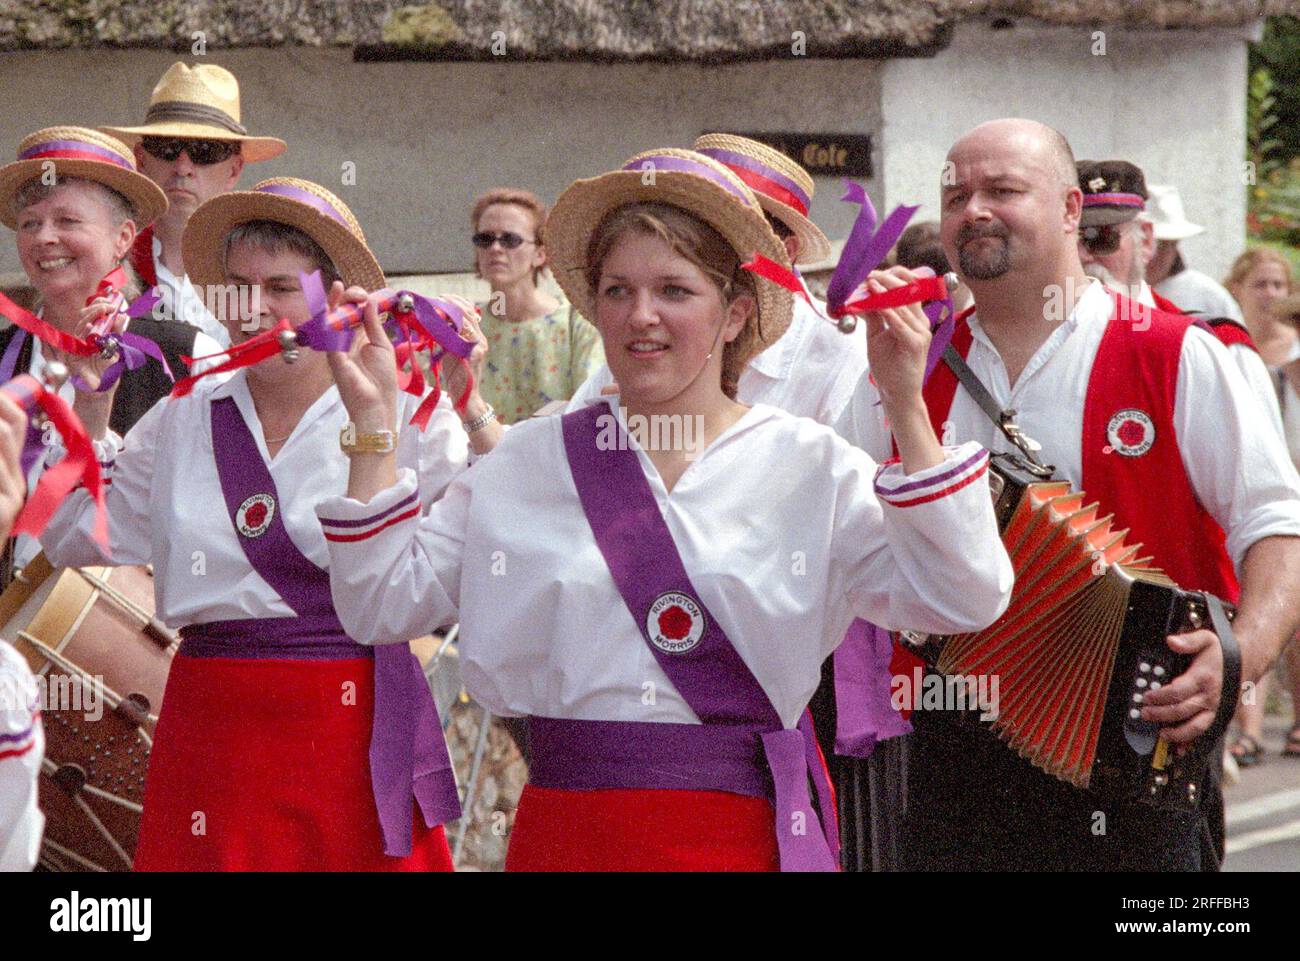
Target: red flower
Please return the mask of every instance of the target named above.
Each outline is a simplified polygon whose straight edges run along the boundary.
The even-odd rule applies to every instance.
[[[689,634],[693,623],[691,616],[681,607],[677,605],[672,605],[659,614],[658,623],[659,631],[665,637],[671,640],[681,640]]]
[[[1145,432],[1141,424],[1134,420],[1129,419],[1125,421],[1119,428],[1117,434],[1122,444],[1129,447],[1136,446],[1142,443],[1145,435]]]
[[[268,511],[266,504],[260,501],[251,505],[245,512],[245,525],[251,528],[258,528],[265,522]]]

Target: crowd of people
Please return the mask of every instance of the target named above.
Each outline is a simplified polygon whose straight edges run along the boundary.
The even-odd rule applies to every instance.
[[[928,364],[935,330],[916,297],[866,311],[853,333],[842,332],[798,268],[827,269],[834,245],[809,217],[815,181],[795,161],[759,142],[722,133],[648,150],[569,185],[550,209],[524,188],[488,191],[469,214],[475,271],[491,290],[481,306],[453,298],[468,356],[435,358],[440,394],[425,424],[380,307],[387,279],[349,205],[322,184],[285,176],[236,190],[244,166],[284,154],[287,144],[242,126],[237,80],[220,66],[175,64],[159,81],[140,127],[50,127],[27,136],[0,175],[0,208],[48,326],[81,338],[108,316],[157,346],[175,375],[206,374],[181,397],[158,363],[116,374],[116,357],[70,353],[15,324],[0,334],[0,382],[62,362],[77,375],[60,389],[92,439],[107,487],[108,543],[95,539],[96,500],[74,490],[37,542],[7,540],[4,581],[42,549],[53,566],[152,565],[159,618],[181,634],[148,764],[136,870],[451,870],[443,826],[461,816],[456,782],[427,681],[406,642],[457,622],[465,689],[526,741],[529,775],[510,836],[509,870],[834,870],[849,862],[840,822],[892,816],[901,826],[901,869],[1214,869],[1222,859],[1223,799],[1214,778],[1194,811],[1170,811],[1060,782],[950,711],[914,709],[897,809],[864,812],[865,797],[831,788],[861,771],[874,742],[902,729],[867,704],[890,686],[900,631],[946,636],[985,629],[1013,604],[1013,572],[991,501],[989,456],[1015,447],[951,366]],[[1232,602],[1245,682],[1259,686],[1280,657],[1300,684],[1300,655],[1282,653],[1300,623],[1300,311],[1286,259],[1257,250],[1241,256],[1223,287],[1184,265],[1176,243],[1194,234],[1174,187],[1156,187],[1127,160],[1077,161],[1064,135],[1031,120],[998,120],[977,126],[952,144],[937,224],[914,225],[860,291],[870,298],[954,270],[952,351],[1064,478],[1114,512],[1178,584]],[[0,868],[30,869],[41,841],[36,783],[43,743],[35,685],[22,658],[0,640],[0,673],[23,697],[0,705]],[[1215,736],[1226,671],[1219,637],[1204,627],[1167,639],[1191,666],[1146,692],[1135,712],[1176,746]],[[0,524],[7,534],[28,488],[67,453],[0,395]],[[351,345],[222,369],[249,339],[351,304],[364,318]],[[123,266],[162,298],[152,316],[125,319],[104,279]],[[1244,701],[1232,755],[1242,765],[1260,758],[1261,697]],[[699,426],[694,444],[661,444],[638,426],[651,419]],[[746,269],[761,254],[790,284]],[[1047,309],[1050,291],[1065,291],[1062,316]],[[250,315],[234,291],[257,289]]]

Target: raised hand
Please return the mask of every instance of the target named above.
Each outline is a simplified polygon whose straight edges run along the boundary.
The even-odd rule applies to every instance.
[[[344,303],[364,304],[362,329],[358,333],[349,352],[330,351],[326,355],[341,397],[358,432],[368,433],[384,430],[395,430],[397,381],[395,351],[380,322],[376,297],[355,286],[345,290],[341,282],[335,281],[326,299],[331,310]]]

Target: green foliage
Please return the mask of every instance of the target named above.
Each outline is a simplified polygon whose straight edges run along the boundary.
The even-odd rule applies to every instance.
[[[1292,16],[1267,18],[1261,42],[1251,46],[1249,53],[1250,83],[1254,84],[1257,73],[1262,68],[1267,71],[1273,85],[1270,93],[1275,101],[1272,108],[1277,122],[1267,133],[1278,141],[1277,157],[1284,162],[1300,155],[1300,18]]]

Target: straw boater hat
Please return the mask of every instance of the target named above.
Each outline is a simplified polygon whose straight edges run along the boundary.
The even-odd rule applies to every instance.
[[[252,162],[270,159],[284,152],[287,144],[276,138],[250,136],[240,121],[240,98],[238,81],[230,72],[216,65],[202,64],[193,67],[178,61],[169,68],[153,90],[144,125],[137,127],[102,127],[105,132],[132,142],[146,136],[203,140],[238,140],[241,144],[241,154],[245,161]]]
[[[594,178],[576,181],[561,194],[550,213],[544,232],[544,241],[555,277],[568,299],[584,317],[595,319],[595,296],[586,279],[588,248],[591,237],[605,216],[618,208],[640,202],[657,202],[679,207],[713,227],[729,243],[743,263],[759,253],[784,266],[790,265],[785,248],[767,223],[754,193],[726,167],[693,151],[665,148],[645,152],[630,159],[621,169]],[[778,285],[755,277],[759,316],[749,356],[739,359],[738,370],[751,357],[776,341],[790,325],[793,294]]]
[[[787,226],[801,240],[798,264],[818,262],[830,256],[831,244],[825,233],[807,218],[815,188],[813,179],[800,165],[779,151],[757,141],[732,134],[704,134],[692,144],[692,149],[721,163],[742,179],[754,192],[764,210]]]
[[[383,271],[366,243],[361,227],[346,204],[329,191],[315,183],[295,178],[272,178],[259,183],[250,191],[236,191],[219,195],[203,204],[191,215],[182,237],[182,252],[186,272],[192,283],[203,286],[225,283],[224,242],[230,231],[240,224],[260,220],[273,221],[297,228],[314,240],[329,256],[346,286],[356,285],[372,292],[386,286]]]
[[[13,198],[18,189],[29,181],[42,177],[52,162],[56,177],[79,178],[99,183],[121,194],[133,207],[136,226],[143,230],[167,209],[168,202],[165,194],[151,179],[137,172],[133,156],[125,144],[114,138],[87,128],[67,126],[45,128],[26,137],[19,145],[16,161],[0,168],[0,222],[15,230],[18,212],[12,209]]]

